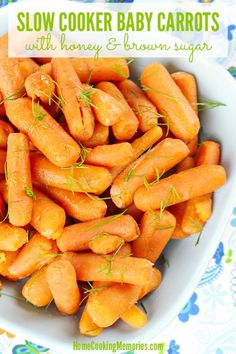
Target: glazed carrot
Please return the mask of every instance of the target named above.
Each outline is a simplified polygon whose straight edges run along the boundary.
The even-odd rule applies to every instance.
[[[82,253],[67,252],[63,255],[67,259],[72,263],[75,268],[78,280],[87,281],[109,281],[114,282],[140,285],[141,286],[146,285],[149,281],[152,274],[152,263],[147,260],[126,256],[128,257],[122,257],[114,255],[112,256],[107,255],[106,257],[89,253]]]
[[[125,143],[120,143],[116,144],[99,146],[96,147],[91,150],[87,150],[87,152],[85,162],[86,163],[90,164],[103,166],[108,167],[113,167],[127,163],[133,158],[133,149],[131,144],[127,142],[123,142]]]
[[[30,75],[37,71],[39,67],[39,65],[34,61],[30,58],[24,58],[20,59],[19,57],[19,63],[20,69],[24,77],[26,78]]]
[[[131,256],[132,254],[131,244],[126,242],[123,246],[114,252],[113,255],[115,252],[116,257],[124,257]]]
[[[24,278],[30,275],[43,266],[49,264],[53,259],[54,253],[56,257],[58,251],[56,246],[55,241],[47,239],[36,232],[29,241],[20,251],[17,257],[13,263],[9,268],[10,274],[19,278],[20,279]]]
[[[84,335],[94,337],[92,336],[97,336],[101,334],[103,330],[103,328],[97,326],[92,320],[89,314],[87,309],[87,305],[86,305],[82,313],[79,323],[79,329],[80,333]]]
[[[188,156],[178,164],[176,169],[176,173],[178,173],[185,170],[192,168],[195,166],[195,161],[193,157],[189,156]]]
[[[139,223],[140,220],[143,215],[143,212],[138,209],[137,208],[134,203],[127,207],[127,208],[125,212],[125,214],[128,214],[132,216],[136,221],[137,222]]]
[[[7,172],[8,194],[8,206],[9,220],[12,225],[19,226],[23,226],[27,225],[30,221],[32,216],[33,204],[33,200],[31,195],[32,189],[31,173],[30,166],[29,151],[29,147],[28,138],[24,134],[18,133],[14,133],[9,135],[8,139],[7,148]]]
[[[9,251],[2,252],[4,251],[0,251],[0,275],[10,280],[17,280],[17,278],[13,276],[9,273],[8,267],[13,263],[17,256],[19,252],[20,251],[7,252]]]
[[[189,157],[190,156],[194,156],[196,154],[198,147],[198,136],[195,136],[187,145],[190,151]]]
[[[62,252],[69,251],[74,251],[85,250],[89,248],[89,242],[93,239],[101,235],[114,235],[118,236],[124,240],[129,242],[135,239],[139,236],[139,229],[137,224],[133,218],[129,215],[121,215],[119,214],[114,216],[102,218],[91,221],[76,224],[66,227],[63,232],[61,236],[57,239],[57,244],[59,248]]]
[[[197,95],[198,97],[197,90],[197,83],[195,78],[192,74],[185,72],[176,72],[172,74],[171,75],[172,79],[174,80],[176,84],[180,89],[183,94],[194,110],[196,114],[198,114],[198,110],[197,101],[198,103]]]
[[[78,220],[83,221],[87,221],[103,217],[105,216],[107,208],[105,201],[102,200],[97,197],[91,196],[84,193],[73,192],[53,187],[40,184],[36,184],[37,187],[58,203],[65,211],[68,215]],[[1,183],[0,181],[0,193],[1,191]]]
[[[112,126],[113,133],[117,140],[126,141],[131,139],[137,131],[139,123],[137,118],[125,99],[121,92],[113,83],[109,82],[100,82],[100,83],[96,85],[96,88],[101,90],[107,93],[117,100],[123,105],[124,109],[122,113],[119,118],[118,122]]]
[[[174,216],[166,210],[162,211],[147,211],[143,216],[140,223],[140,229],[141,233],[140,237],[136,240],[132,242],[132,252],[135,257],[147,259],[154,263],[156,262],[172,235],[176,225],[176,221]]]
[[[13,127],[8,123],[4,121],[0,120],[0,149],[6,149],[7,147],[7,141],[9,134],[13,133],[14,131]]]
[[[79,288],[77,284],[76,275],[75,269],[71,263],[65,259],[57,259],[47,266],[46,275],[46,279],[53,296],[56,305],[58,309],[62,314],[69,315],[75,314],[78,310],[80,305],[80,300],[81,298]]]
[[[109,127],[103,125],[98,122],[95,122],[95,124],[94,131],[92,136],[89,140],[83,141],[83,145],[86,147],[91,148],[101,145],[107,145],[109,142]]]
[[[20,69],[19,63],[18,59],[14,58],[9,58],[8,55],[7,51],[4,49],[0,49],[0,78],[1,76],[0,85],[0,90],[5,100],[12,100],[17,98],[21,96],[23,92],[24,84],[24,76]]]
[[[26,231],[22,228],[15,226],[12,225],[6,222],[2,222],[0,225],[0,250],[5,251],[16,251],[24,245],[28,240],[28,235]]]
[[[71,165],[77,161],[80,155],[80,147],[47,112],[43,107],[36,103],[32,106],[32,100],[25,98],[21,98],[16,100],[7,102],[7,115],[12,124],[16,126],[19,130],[28,135],[29,138],[36,147],[54,164],[61,167],[66,167]],[[21,119],[23,115],[24,119]]]
[[[181,139],[187,143],[197,135],[200,127],[199,119],[191,106],[164,66],[158,62],[154,64],[151,64],[145,67],[141,75],[141,82],[144,87],[146,94],[157,107],[158,111],[164,116],[162,120],[169,124],[170,130],[176,137]]]
[[[120,208],[124,208],[132,204],[135,191],[146,182],[148,183],[152,182],[174,166],[188,155],[189,151],[186,145],[181,140],[175,139],[167,138],[155,146],[154,148],[134,162],[122,171],[114,181],[111,188],[111,196],[114,203]],[[145,187],[149,190],[149,184]]]
[[[158,117],[158,113],[156,108],[143,92],[133,81],[129,80],[124,80],[116,84],[124,96],[130,106],[136,115],[139,121],[139,130],[145,132],[151,129],[152,127],[157,126]]]
[[[161,138],[162,134],[162,129],[159,127],[154,127],[145,133],[140,137],[136,139],[131,143],[133,150],[133,158],[128,162],[131,163],[141,156],[141,155],[151,147]],[[128,164],[126,165],[125,163],[125,165],[114,167],[110,170],[113,180],[119,175]]]
[[[39,98],[43,104],[48,104],[52,99],[56,99],[53,96],[55,92],[55,84],[52,78],[48,75],[37,71],[28,76],[26,80],[25,81],[25,88],[28,96],[33,99]]]
[[[173,239],[181,239],[185,238],[189,236],[189,234],[184,232],[182,228],[182,222],[184,214],[186,210],[186,208],[187,202],[184,202],[171,206],[167,209],[175,216],[176,222],[176,226],[174,231],[171,237]]]
[[[41,235],[50,239],[54,239],[58,238],[61,234],[63,230],[66,220],[66,215],[64,209],[57,204],[52,200],[50,199],[44,194],[34,188],[33,193],[34,198],[33,201],[33,210],[32,217],[30,223],[36,231],[38,231]]]
[[[87,83],[85,82],[93,83],[103,81],[105,80],[110,81],[120,81],[125,79],[129,77],[129,69],[128,64],[126,60],[122,58],[72,58],[71,61],[76,72],[82,82]]]
[[[218,164],[220,160],[220,145],[217,143],[213,141],[204,141],[201,145],[198,151],[198,153],[196,159],[196,166]]]
[[[53,299],[52,294],[47,283],[46,278],[46,271],[47,267],[43,267],[34,273],[24,285],[22,290],[22,294],[25,298],[26,300],[32,304],[37,307],[43,307],[49,305]]]
[[[91,89],[87,91],[83,87],[72,65],[72,64],[68,58],[52,58],[52,73],[54,80],[58,82],[57,92],[62,98],[61,104],[68,126],[70,132],[73,137],[81,141],[85,141],[91,138],[93,134],[94,128],[94,117],[91,108],[91,97],[90,97],[93,93]]]
[[[115,251],[124,244],[124,240],[120,237],[113,235],[104,233],[97,236],[96,236],[89,241],[89,247],[93,253],[98,254],[105,255],[111,253]]]
[[[115,284],[103,289],[90,295],[89,299],[87,303],[87,310],[93,322],[100,327],[108,327],[113,324],[137,302],[139,296],[140,290],[140,286],[136,285],[126,284]],[[92,286],[96,287],[98,285],[96,283]]]
[[[54,165],[48,159],[43,156],[38,154],[31,155],[32,177],[33,181],[43,184],[68,190],[76,192],[85,192],[97,194],[101,194],[103,192],[108,188],[111,183],[111,176],[109,172],[106,168],[98,166],[83,165],[81,169],[77,165],[67,168],[61,168]]]
[[[38,71],[49,75],[52,76],[52,66],[51,62],[50,62],[43,64],[39,66]]]
[[[152,209],[158,209],[182,202],[214,191],[222,186],[226,181],[226,174],[224,169],[222,166],[214,165],[206,165],[204,166],[200,166],[175,174],[163,179],[158,183],[150,187],[149,191],[143,186],[137,190],[134,197],[134,201],[137,208],[144,211]]]
[[[157,288],[158,288],[162,280],[162,276],[161,272],[157,269],[156,268],[152,268],[152,272],[148,283],[147,283],[141,287],[140,295],[139,296],[139,300],[141,299],[148,294]]]
[[[138,306],[134,305],[128,309],[121,317],[122,320],[127,324],[133,328],[138,329],[144,327],[147,323],[148,319],[147,316]]]

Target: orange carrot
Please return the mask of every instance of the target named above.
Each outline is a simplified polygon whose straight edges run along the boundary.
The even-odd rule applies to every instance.
[[[52,76],[52,66],[51,62],[50,62],[43,64],[39,66],[38,71],[49,75]]]
[[[147,211],[142,218],[140,224],[140,229],[141,233],[140,237],[136,240],[132,242],[132,252],[135,257],[147,259],[154,263],[156,262],[172,235],[175,228],[176,222],[175,217],[171,213],[166,210],[162,212],[158,210],[159,211]]]
[[[172,79],[174,80],[176,84],[180,89],[181,91],[196,113],[197,114],[198,114],[198,110],[197,101],[198,103],[197,94],[197,83],[195,78],[192,74],[185,72],[176,72],[172,74],[171,75]]]
[[[87,303],[87,309],[90,316],[92,320],[97,326],[102,327],[108,327],[115,323],[120,317],[124,314],[137,302],[140,291],[140,286],[128,284],[115,284],[105,288],[100,291],[95,292],[91,294]],[[96,287],[98,285],[96,283],[92,286]]]
[[[0,49],[0,78],[1,76],[0,85],[0,90],[5,100],[12,100],[17,98],[21,96],[23,92],[24,84],[24,76],[20,69],[19,63],[18,59],[14,58],[9,58],[8,55],[7,50],[3,49]]]
[[[220,160],[220,145],[217,143],[213,141],[204,141],[199,148],[196,160],[196,166],[218,164]]]
[[[10,252],[16,251],[24,245],[28,240],[28,236],[26,231],[22,228],[14,226],[6,222],[2,222],[0,225],[0,250],[5,251],[12,251]]]
[[[2,95],[0,91],[0,118],[4,119],[6,116],[6,112],[4,104],[4,100]]]
[[[181,239],[185,238],[189,236],[189,234],[183,231],[182,226],[182,222],[184,214],[186,210],[186,208],[187,202],[184,202],[171,206],[167,209],[175,216],[176,222],[176,226],[174,231],[171,237],[173,239]]]
[[[32,98],[33,99],[39,98],[40,99],[42,103],[46,104],[50,102],[55,97],[53,97],[55,90],[55,84],[51,77],[51,76],[48,75],[40,72],[34,72],[34,73],[28,76],[25,82],[25,88],[28,96]]]
[[[67,259],[74,265],[76,272],[78,280],[89,281],[108,281],[121,283],[133,284],[141,286],[146,285],[149,281],[152,274],[152,264],[150,261],[143,259],[131,257],[122,257],[114,255],[112,256],[107,255],[106,257],[89,253],[80,253],[67,252],[63,255]]]
[[[128,64],[126,60],[122,58],[72,58],[71,61],[76,72],[82,82],[86,82],[93,83],[103,81],[105,80],[110,81],[120,81],[129,77],[129,69]]]
[[[143,212],[141,210],[137,209],[137,208],[134,203],[127,207],[127,208],[125,212],[125,214],[128,214],[132,216],[136,221],[137,222],[139,223],[140,220],[143,215]]]
[[[97,197],[92,196],[82,193],[73,192],[53,187],[40,184],[36,184],[37,187],[58,203],[65,211],[68,215],[78,220],[83,221],[87,221],[103,217],[105,216],[107,208],[105,201],[102,200]],[[0,183],[0,193],[1,191],[1,181]]]
[[[9,220],[12,225],[19,226],[24,226],[30,222],[32,216],[33,202],[31,194],[32,192],[31,171],[30,168],[29,149],[29,145],[27,137],[23,134],[19,133],[14,133],[9,135],[8,139],[7,150],[7,172],[8,194],[8,206]]]
[[[131,139],[137,131],[139,122],[131,108],[129,106],[127,102],[122,94],[118,88],[113,83],[109,82],[100,82],[100,83],[96,85],[96,88],[101,90],[107,93],[117,100],[123,105],[124,109],[122,113],[119,118],[118,122],[112,126],[112,128],[114,135],[117,139],[122,141]]]
[[[127,167],[114,181],[111,188],[111,196],[114,203],[120,208],[124,208],[132,204],[135,191],[145,183],[147,191],[150,188],[149,183],[154,181],[157,177],[158,181],[161,175],[173,167],[187,156],[189,152],[188,148],[181,140],[168,138],[158,144],[150,151]]]
[[[6,210],[3,197],[4,196],[0,196],[0,221],[3,221],[5,219],[6,215]]]
[[[193,156],[196,154],[198,147],[198,135],[196,136],[191,140],[190,141],[187,145],[190,151],[190,154],[188,155]]]
[[[8,269],[11,264],[13,263],[17,256],[19,252],[20,251],[7,252],[9,251],[2,252],[4,251],[0,251],[0,275],[10,280],[16,280],[18,279],[10,274]]]
[[[3,174],[5,173],[5,169],[6,165],[5,167],[6,161],[6,151],[4,150],[0,150],[0,173]]]
[[[163,115],[163,119],[169,126],[171,131],[176,137],[181,139],[187,143],[197,135],[200,127],[199,119],[191,106],[164,66],[158,62],[145,67],[141,75],[141,82],[147,95],[156,106],[159,112]]]
[[[137,224],[133,218],[129,215],[121,215],[119,214],[114,216],[102,218],[95,220],[77,224],[72,225],[65,228],[61,236],[57,239],[57,244],[59,248],[62,252],[69,251],[74,251],[85,250],[89,248],[89,242],[94,239],[101,235],[114,235],[118,236],[124,240],[129,242],[135,239],[139,236],[139,229]]]
[[[14,132],[14,130],[12,126],[8,123],[4,121],[0,120],[0,149],[6,149],[7,147],[7,143],[8,135]]]
[[[104,233],[93,238],[89,241],[89,247],[93,253],[98,254],[105,255],[113,252],[120,248],[124,243],[124,241],[122,238],[115,235],[108,234]]]
[[[195,161],[193,157],[189,156],[187,157],[178,164],[176,169],[176,173],[178,173],[185,170],[192,168],[195,166]]]
[[[83,145],[86,147],[91,148],[101,145],[105,145],[109,143],[109,127],[103,125],[98,122],[95,122],[95,124],[94,131],[92,136],[89,140],[83,141]]]
[[[132,255],[132,253],[131,244],[126,242],[124,245],[115,252],[113,254],[115,253],[116,257],[127,257]]]
[[[54,164],[61,167],[66,167],[71,165],[77,161],[80,155],[80,147],[47,112],[43,107],[36,103],[32,105],[32,100],[25,98],[21,98],[16,100],[7,102],[7,115],[12,124],[16,126],[19,130],[28,135],[33,144]],[[21,119],[23,115],[24,119]]]
[[[84,335],[94,337],[92,336],[97,336],[102,333],[103,329],[103,328],[98,327],[92,320],[88,312],[87,305],[86,305],[81,316],[79,323],[79,329],[80,333]]]
[[[148,192],[144,185],[136,191],[134,198],[135,204],[137,208],[144,211],[152,209],[159,209],[191,199],[214,191],[222,186],[226,181],[226,174],[224,169],[222,166],[214,165],[206,165],[204,166],[200,166],[175,174],[163,179],[158,183],[150,187]]]
[[[55,241],[47,239],[36,232],[29,241],[20,251],[18,255],[15,260],[9,268],[9,271],[11,275],[16,277],[20,279],[24,278],[30,275],[43,266],[49,264],[58,251],[56,246]]]
[[[146,314],[137,306],[134,305],[128,309],[122,316],[121,314],[121,319],[127,324],[133,328],[138,329],[144,327],[147,323],[148,319]]]
[[[49,305],[53,299],[52,294],[47,283],[46,278],[46,267],[43,267],[34,273],[30,278],[24,285],[22,290],[22,294],[28,302],[32,304],[37,307],[43,307]]]
[[[33,181],[43,184],[59,188],[76,192],[84,192],[89,193],[100,194],[106,190],[111,183],[111,176],[109,172],[106,168],[98,166],[83,165],[81,168],[79,166],[75,165],[69,168],[60,168],[54,165],[48,159],[41,155],[37,154],[31,156],[32,176]]]
[[[139,121],[139,129],[143,132],[149,131],[152,127],[157,126],[158,117],[158,113],[156,108],[143,92],[133,81],[129,80],[124,80],[116,84],[124,96],[130,106],[136,115]]]
[[[69,315],[75,314],[78,310],[80,305],[80,300],[81,298],[79,288],[77,284],[76,275],[75,269],[71,263],[65,259],[56,259],[47,267],[46,274],[46,279],[53,296],[56,305],[58,309],[62,314]]]
[[[87,91],[84,89],[72,65],[72,64],[68,58],[52,58],[52,72],[53,78],[57,81],[58,85],[57,89],[58,93],[62,98],[62,109],[64,113],[68,126],[70,132],[73,137],[81,141],[85,141],[91,138],[93,134],[94,128],[94,117],[91,108],[91,97],[90,97],[93,93],[91,89]]]
[[[5,180],[5,177],[0,183],[0,189],[1,197],[2,197],[4,202],[7,203],[8,203],[8,193],[7,184]]]
[[[19,63],[20,69],[24,77],[26,78],[30,75],[37,71],[39,67],[39,65],[34,61],[30,58],[24,58],[20,59],[19,57]]]
[[[98,165],[108,167],[114,167],[122,164],[129,163],[129,162],[133,157],[133,150],[132,145],[126,142],[122,143],[118,143],[118,144],[98,146],[92,149],[87,151],[85,162],[89,164]]]
[[[158,269],[154,268],[153,267],[152,272],[149,281],[149,282],[142,286],[141,291],[139,297],[139,299],[141,299],[151,292],[155,290],[160,284],[162,280],[162,275],[160,271]]]

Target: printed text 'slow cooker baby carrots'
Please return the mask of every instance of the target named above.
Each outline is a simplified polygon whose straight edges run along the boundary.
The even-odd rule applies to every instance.
[[[28,239],[28,235],[26,231],[22,228],[14,226],[6,222],[2,222],[0,225],[0,250],[5,251],[16,251],[22,247],[23,245],[27,243]]]
[[[30,222],[32,216],[33,204],[33,200],[30,194],[32,192],[31,171],[30,166],[29,151],[29,147],[28,138],[24,134],[18,133],[14,133],[9,135],[8,139],[7,150],[7,173],[8,195],[8,206],[9,220],[12,225],[19,226],[24,226]]]
[[[73,137],[78,140],[83,141],[87,140],[92,137],[94,129],[94,118],[93,113],[91,109],[91,89],[87,90],[84,89],[72,65],[70,60],[67,58],[53,58],[52,61],[52,72],[53,78],[57,81],[58,85],[57,89],[57,93],[61,98],[61,103],[62,107],[68,126],[70,132]]]
[[[152,185],[148,191],[144,185],[137,190],[134,197],[134,201],[138,209],[145,211],[152,209],[159,209],[191,199],[214,191],[221,187],[226,181],[226,174],[224,168],[218,165],[202,165],[170,176],[161,180],[161,181],[153,186]]]
[[[35,146],[54,164],[61,167],[66,167],[71,165],[77,161],[80,155],[80,147],[47,112],[43,107],[36,103],[32,105],[32,100],[25,98],[21,98],[16,100],[7,102],[7,115],[12,124],[16,126],[21,131],[27,135]]]
[[[124,108],[117,123],[112,126],[113,133],[116,138],[117,139],[122,141],[131,139],[137,131],[139,123],[138,120],[122,94],[118,88],[113,83],[109,82],[100,82],[100,83],[96,85],[96,88],[100,89],[105,92],[112,96],[122,104]]]
[[[186,142],[188,142],[195,137],[198,133],[200,126],[199,120],[195,112],[179,88],[175,83],[171,76],[163,65],[159,63],[155,63],[147,66],[143,71],[141,75],[141,82],[148,96],[157,107],[158,111],[164,116],[163,119],[169,126],[171,131],[176,137],[181,139]]]
[[[104,234],[109,235],[115,235],[120,237],[124,240],[128,242],[132,241],[138,237],[140,233],[138,226],[135,220],[129,215],[111,216],[87,222],[72,225],[65,228],[62,234],[57,241],[58,247],[62,252],[69,251],[76,251],[89,249],[89,243],[92,239]]]
[[[56,305],[58,309],[62,314],[69,315],[75,314],[78,310],[80,305],[80,300],[81,298],[79,288],[77,284],[76,274],[75,270],[73,266],[70,262],[65,259],[56,259],[47,267],[46,274],[46,279],[53,296]]]
[[[111,196],[114,203],[120,208],[124,208],[132,204],[135,191],[146,182],[149,183],[160,177],[165,172],[173,167],[188,155],[189,151],[185,143],[184,144],[181,140],[168,138],[158,144],[150,151],[145,155],[141,157],[126,168],[122,172],[114,181],[111,188]],[[145,187],[149,190],[149,184]]]
[[[27,78],[25,82],[25,88],[28,96],[32,98],[33,99],[38,98],[40,99],[42,103],[47,104],[55,97],[53,97],[55,90],[55,84],[51,77],[48,75],[40,72],[36,72],[27,77]]]
[[[75,165],[69,168],[60,168],[52,164],[48,159],[41,155],[36,154],[31,156],[32,177],[33,181],[50,186],[57,187],[59,188],[76,192],[84,192],[89,193],[100,194],[106,190],[111,183],[111,176],[109,172],[106,168],[98,166],[84,165],[80,168]]]
[[[156,108],[143,92],[133,81],[129,80],[124,80],[117,84],[118,87],[121,91],[130,106],[133,110],[137,117],[139,121],[139,131],[145,132],[149,130],[153,127],[157,125],[158,117],[158,113]]]

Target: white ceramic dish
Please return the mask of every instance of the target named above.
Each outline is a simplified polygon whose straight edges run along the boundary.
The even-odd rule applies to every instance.
[[[105,341],[114,342],[118,340],[131,342],[146,341],[157,335],[181,310],[193,292],[217,246],[221,236],[225,228],[236,198],[235,184],[236,180],[236,141],[235,137],[236,125],[236,99],[236,84],[228,72],[213,61],[200,60],[190,64],[184,59],[162,59],[161,61],[172,71],[181,70],[191,72],[196,75],[199,86],[199,96],[214,101],[224,102],[227,106],[207,111],[202,115],[202,125],[206,136],[220,142],[222,146],[222,162],[227,171],[228,177],[227,184],[215,194],[214,212],[212,217],[205,227],[199,245],[195,247],[196,236],[180,241],[172,241],[164,252],[170,263],[170,267],[165,271],[163,281],[159,289],[147,298],[144,302],[148,312],[149,321],[146,327],[141,330],[133,330],[120,322],[111,328],[105,330],[101,336],[96,338],[96,342]],[[81,342],[91,342],[90,338],[83,337],[78,334],[78,317],[63,317],[55,309],[39,310],[24,303],[8,297],[2,296],[0,300],[0,312],[1,324],[5,329],[35,342],[56,350],[62,353],[69,353],[72,349],[72,343],[75,339]],[[153,59],[137,59],[132,65],[132,78],[138,77],[142,69],[147,63],[156,61]],[[0,11],[0,34],[7,32],[7,9],[3,7]],[[18,284],[4,284],[4,292],[17,296],[21,292]]]

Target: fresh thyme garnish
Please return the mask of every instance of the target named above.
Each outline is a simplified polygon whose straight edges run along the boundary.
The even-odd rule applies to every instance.
[[[27,195],[28,196],[33,199],[36,199],[36,195],[30,187],[26,186],[25,185],[24,189]]]
[[[77,98],[79,102],[79,103],[83,103],[84,104],[88,107],[92,106],[92,107],[96,108],[96,106],[92,103],[91,96],[95,93],[95,89],[91,88],[90,89],[82,91]]]
[[[107,263],[106,265],[99,267],[101,268],[97,271],[100,273],[103,273],[108,276],[112,275],[113,265],[115,259],[118,253],[123,246],[124,245],[124,241],[123,244],[122,242],[116,251],[115,251],[113,255],[109,257],[107,256],[101,256]],[[121,272],[121,280],[123,283],[124,274],[124,270],[122,267]]]
[[[143,310],[146,315],[148,313],[146,308],[144,304],[142,303],[144,302],[140,302],[139,304]]]
[[[205,111],[216,108],[221,107],[227,106],[226,105],[226,104],[218,102],[210,101],[206,99],[201,99],[195,104],[191,104],[198,107],[198,111]]]
[[[97,228],[99,228],[111,222],[116,220],[122,216],[127,210],[126,208],[124,211],[123,211],[119,214],[117,214],[107,218],[104,220],[94,225],[86,230],[84,231],[87,232],[88,232]]]
[[[84,290],[85,297],[81,300],[80,305],[91,295],[101,291],[102,290],[109,287],[110,286],[106,285],[99,287],[94,287],[91,282],[88,281],[87,283],[90,287],[89,289],[84,287],[81,288]]]
[[[169,205],[170,201],[173,196],[179,200],[180,200],[180,196],[177,191],[175,187],[173,186],[172,186],[169,193],[168,198],[167,197],[166,201],[161,200],[160,211],[160,219],[162,219],[163,213],[165,210]]]
[[[6,97],[2,100],[0,101],[0,105],[8,101],[13,100],[19,95],[21,94],[25,94],[25,89],[23,88],[14,93]]]
[[[195,244],[196,247],[199,243],[202,235],[203,229],[203,227],[202,229],[199,233]]]
[[[41,121],[45,118],[46,114],[41,111],[40,108],[39,102],[35,102],[34,98],[32,98],[32,111],[34,119],[39,122],[43,122]]]

